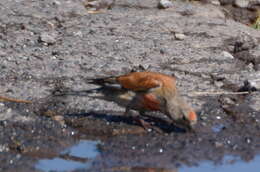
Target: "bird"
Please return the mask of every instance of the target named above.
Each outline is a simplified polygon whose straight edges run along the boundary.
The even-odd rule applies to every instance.
[[[130,116],[132,110],[139,112],[139,115],[143,115],[148,112],[154,111],[158,111],[165,114],[175,126],[189,130],[193,130],[194,127],[197,122],[197,114],[189,104],[184,100],[176,86],[176,77],[168,75],[162,73],[146,71],[140,72],[131,72],[125,75],[113,76],[97,78],[88,78],[86,83],[93,84],[99,86],[95,91],[102,93],[103,99],[116,102],[121,105],[125,107],[125,115]],[[139,120],[140,124],[145,128],[149,126],[145,121]]]

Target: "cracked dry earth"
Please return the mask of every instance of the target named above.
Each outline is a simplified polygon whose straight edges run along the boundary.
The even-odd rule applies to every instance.
[[[234,155],[249,163],[260,152],[260,98],[259,94],[260,60],[260,32],[226,17],[220,7],[207,4],[174,1],[172,8],[161,10],[156,9],[157,1],[153,0],[133,1],[117,1],[113,8],[96,14],[89,14],[81,1],[44,0],[40,1],[27,0],[13,1],[0,0],[0,80],[0,96],[31,101],[25,103],[9,101],[0,97],[0,171],[41,171],[35,168],[35,164],[39,159],[57,157],[61,151],[82,139],[101,140],[102,144],[98,145],[100,153],[86,171],[126,171],[143,170],[147,168],[176,170],[183,166],[195,166],[206,159],[220,164],[226,155]],[[69,95],[55,96],[54,93],[73,90],[79,93],[95,87],[86,83],[86,78],[123,74],[132,71],[147,70],[174,75],[178,78],[178,87],[184,97],[196,110],[199,115],[199,121],[195,133],[180,131],[169,124],[163,114],[151,113],[145,119],[163,130],[164,134],[145,131],[129,118],[122,115],[125,109],[112,102],[92,98],[85,94],[78,96]],[[183,40],[177,40],[174,33],[180,33],[186,36]],[[248,94],[225,94],[228,93],[239,93],[240,90]],[[243,83],[248,80],[249,84]]]

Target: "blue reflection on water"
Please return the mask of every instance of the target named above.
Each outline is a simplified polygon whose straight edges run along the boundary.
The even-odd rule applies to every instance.
[[[71,160],[67,160],[60,158],[55,158],[53,159],[43,159],[39,161],[38,162],[35,167],[40,170],[45,171],[67,171],[84,168],[85,169],[89,168],[90,164],[90,162],[79,162]],[[95,141],[91,141],[83,140],[76,145],[61,153],[62,154],[68,154],[71,156],[73,156],[81,158],[93,158],[97,156],[99,152],[97,151],[97,147],[96,147],[99,142]]]
[[[179,172],[233,172],[231,171],[240,172],[259,172],[260,170],[260,156],[256,156],[252,161],[247,162],[240,160],[238,160],[238,158],[231,156],[226,156],[223,164],[221,165],[214,165],[213,163],[209,162],[203,162],[198,165],[200,166],[194,167],[184,167],[180,168]],[[232,162],[232,159],[236,161],[233,163],[230,163],[229,159]]]

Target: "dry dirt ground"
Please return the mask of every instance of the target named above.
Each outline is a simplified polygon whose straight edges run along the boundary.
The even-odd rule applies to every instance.
[[[9,101],[0,97],[0,171],[39,171],[33,166],[38,159],[55,157],[65,148],[75,143],[80,139],[91,139],[103,141],[99,147],[101,152],[90,171],[115,171],[115,167],[147,167],[176,169],[184,165],[193,166],[204,160],[211,160],[220,164],[225,155],[236,155],[247,161],[251,161],[260,150],[260,97],[259,92],[255,91],[260,83],[256,79],[260,77],[260,32],[240,23],[225,15],[225,11],[222,7],[194,2],[184,2],[174,1],[172,8],[161,10],[157,9],[157,1],[153,0],[118,0],[112,8],[96,14],[89,13],[81,1],[77,0],[22,0],[10,1],[0,0],[0,96],[33,101],[25,103]],[[71,95],[55,96],[54,94],[69,90],[85,93],[84,91],[96,87],[85,83],[86,78],[123,74],[133,70],[137,71],[144,70],[155,71],[177,76],[178,80],[178,86],[184,97],[196,110],[199,115],[199,121],[194,133],[185,132],[170,125],[162,114],[153,113],[144,118],[163,130],[165,134],[159,134],[153,131],[149,132],[145,131],[129,118],[122,116],[124,109],[114,103],[91,98],[87,95],[75,96]],[[238,95],[221,93],[222,92],[250,91],[250,94]],[[253,81],[256,85],[252,88],[244,84],[245,80]],[[176,32],[186,36],[182,41],[175,37]]]

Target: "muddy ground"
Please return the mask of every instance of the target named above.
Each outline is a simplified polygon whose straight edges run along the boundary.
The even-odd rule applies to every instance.
[[[1,0],[0,5],[0,96],[32,101],[30,102],[15,102],[0,97],[0,171],[38,171],[34,165],[39,159],[57,157],[61,151],[82,139],[101,140],[100,153],[88,171],[127,171],[144,168],[175,169],[185,165],[194,166],[207,159],[220,164],[225,155],[235,155],[246,161],[252,160],[260,151],[260,98],[258,90],[260,71],[260,32],[247,26],[251,20],[250,16],[244,20],[226,16],[226,8],[205,3],[173,1],[173,8],[158,10],[156,0],[130,1],[118,0],[112,8],[96,14],[88,13],[82,2],[77,0],[7,1]],[[163,114],[151,113],[143,118],[162,130],[163,134],[152,131],[148,132],[144,130],[129,117],[122,116],[124,109],[115,103],[89,97],[85,91],[96,87],[85,82],[86,78],[123,74],[135,70],[144,70],[155,71],[177,76],[178,86],[184,97],[196,110],[199,115],[199,120],[194,133],[185,132],[169,124]],[[80,96],[67,95],[61,96],[54,95],[71,89],[84,94]],[[254,81],[255,85],[251,87],[244,86],[244,80]],[[237,95],[223,93],[245,91],[250,94]],[[176,33],[184,34],[185,38],[181,40],[175,37]]]

